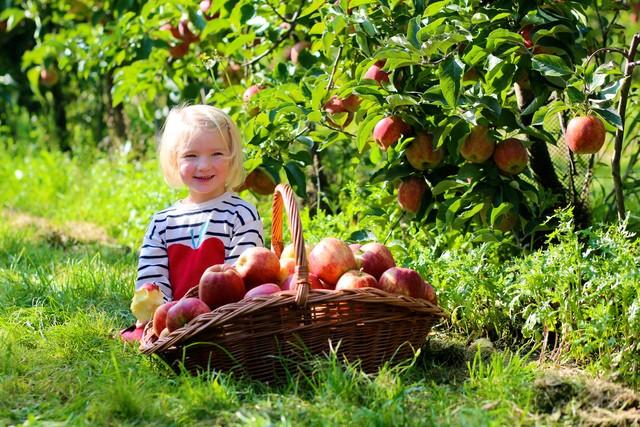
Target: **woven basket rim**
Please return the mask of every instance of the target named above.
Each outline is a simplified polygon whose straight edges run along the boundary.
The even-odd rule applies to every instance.
[[[204,330],[225,324],[237,317],[286,306],[297,307],[295,290],[287,290],[272,294],[239,301],[234,303],[230,303],[198,316],[182,327],[157,340],[151,342],[150,338],[151,331],[150,324],[146,325],[144,337],[148,338],[141,341],[140,350],[144,355],[166,350],[182,341],[190,338]],[[366,288],[337,290],[321,289],[310,289],[306,305],[324,304],[339,301],[356,301],[369,304],[384,304],[403,308],[407,310],[437,318],[447,318],[451,317],[441,307],[421,298],[415,298],[404,295],[394,294],[375,288]],[[193,293],[195,286],[185,297]]]

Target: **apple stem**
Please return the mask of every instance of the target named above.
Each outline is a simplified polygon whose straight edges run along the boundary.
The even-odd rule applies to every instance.
[[[620,171],[620,160],[623,147],[626,107],[631,83],[631,78],[636,63],[634,61],[640,40],[640,33],[636,33],[632,39],[628,53],[626,57],[627,62],[625,67],[623,81],[620,91],[620,99],[618,107],[618,113],[621,120],[622,126],[616,129],[614,144],[614,151],[612,161],[612,176],[614,184],[614,190],[616,198],[616,206],[618,218],[621,222],[625,217],[625,209],[623,187]]]

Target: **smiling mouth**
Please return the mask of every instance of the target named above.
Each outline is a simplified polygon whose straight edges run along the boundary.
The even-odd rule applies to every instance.
[[[195,176],[194,178],[197,180],[201,180],[206,181],[204,180],[209,180],[215,177],[215,175],[212,175],[208,176]]]

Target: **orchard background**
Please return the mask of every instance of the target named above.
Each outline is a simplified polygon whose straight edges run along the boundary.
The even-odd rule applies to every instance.
[[[213,419],[220,423],[291,424],[462,424],[638,423],[638,362],[640,355],[639,185],[638,82],[635,77],[639,3],[623,1],[299,1],[283,4],[273,1],[12,1],[0,1],[0,218],[0,338],[7,343],[0,352],[0,420],[4,424],[63,423],[186,424]],[[203,102],[226,109],[239,125],[245,141],[248,177],[241,195],[256,203],[269,231],[271,194],[275,182],[289,182],[299,196],[306,239],[312,243],[331,235],[353,242],[376,240],[387,243],[400,263],[415,268],[431,281],[450,316],[410,364],[369,377],[331,357],[317,361],[316,375],[274,391],[223,375],[206,378],[175,377],[110,337],[112,333],[132,320],[128,307],[134,280],[137,250],[150,215],[182,195],[163,184],[155,155],[157,134],[172,105]],[[606,129],[606,144],[593,156],[568,151],[562,133],[572,118],[588,114],[600,118]],[[468,160],[461,148],[473,130],[501,145],[513,138],[526,148],[526,157],[494,154],[478,164]]]

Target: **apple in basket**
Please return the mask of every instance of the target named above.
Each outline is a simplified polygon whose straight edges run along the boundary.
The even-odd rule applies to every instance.
[[[425,291],[425,283],[419,273],[409,268],[399,267],[392,267],[384,272],[379,279],[379,288],[389,293],[400,294],[416,298],[423,298]]]
[[[321,279],[316,275],[312,273],[308,273],[308,281],[311,289],[328,289],[325,283],[323,283]],[[297,290],[297,275],[294,273],[286,278],[281,286],[282,290]]]
[[[340,277],[346,272],[357,268],[356,261],[352,251],[346,243],[336,238],[324,238],[319,243],[314,246],[309,255],[309,266],[310,272],[318,276],[330,289],[334,289]]]
[[[131,311],[139,322],[144,323],[152,320],[155,310],[164,302],[162,293],[159,288],[159,286],[153,283],[146,283],[134,292],[130,307]]]
[[[383,272],[392,267],[396,266],[393,256],[387,247],[377,242],[373,242],[362,245],[352,244],[350,247],[355,256],[357,267],[361,269],[365,272],[379,279]]]
[[[425,284],[423,298],[433,304],[437,306],[438,302],[437,296],[435,290],[431,284],[425,281]]]
[[[169,309],[166,316],[166,327],[170,333],[187,324],[190,321],[199,315],[210,312],[210,309],[200,298],[190,297],[178,300],[176,304]]]
[[[205,270],[200,279],[198,287],[198,295],[199,299],[209,306],[212,310],[226,304],[240,301],[246,293],[244,282],[238,271],[233,266],[226,264],[218,264],[209,267]]]
[[[295,272],[296,260],[291,258],[280,258],[280,271],[278,283],[283,283],[286,279],[289,276]]]
[[[336,285],[336,290],[350,289],[356,289],[370,287],[378,288],[378,282],[375,277],[367,273],[362,270],[350,270],[343,274],[338,281]]]
[[[158,307],[155,312],[153,318],[153,330],[155,335],[159,337],[164,329],[166,328],[166,320],[167,314],[170,308],[174,306],[178,301],[169,301]]]
[[[266,283],[255,287],[246,292],[243,299],[249,299],[257,297],[262,296],[270,295],[281,291],[280,286],[274,283]]]
[[[261,284],[278,282],[280,277],[280,262],[275,253],[264,247],[253,247],[244,251],[235,263],[235,267],[244,282],[246,291]]]

